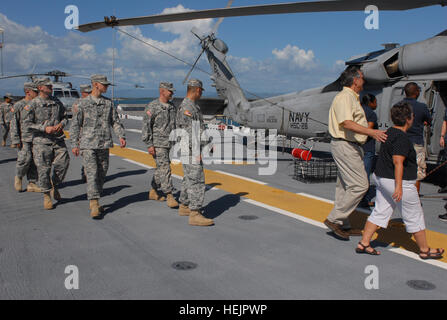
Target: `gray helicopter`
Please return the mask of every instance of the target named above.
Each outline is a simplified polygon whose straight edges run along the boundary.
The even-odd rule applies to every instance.
[[[336,1],[328,1],[306,2],[226,8],[150,16],[126,19],[118,19],[114,16],[106,17],[104,21],[79,26],[79,31],[86,32],[103,28],[179,21],[208,18],[221,18],[211,34],[205,37],[199,37],[203,50],[206,54],[211,67],[212,79],[218,95],[226,102],[225,115],[245,126],[254,129],[277,129],[278,133],[290,137],[308,138],[324,140],[328,139],[327,124],[329,108],[334,97],[342,88],[338,79],[326,86],[269,98],[249,101],[245,95],[226,60],[227,46],[223,41],[215,37],[215,32],[224,17],[303,12],[346,11],[363,11],[370,1],[356,0]],[[447,101],[447,30],[429,39],[402,46],[391,44],[385,45],[384,49],[356,56],[346,61],[346,65],[358,65],[363,72],[366,81],[363,94],[371,93],[377,96],[379,128],[386,129],[392,125],[389,114],[389,107],[404,98],[404,86],[409,82],[416,82],[421,88],[420,101],[427,104],[433,117],[433,123],[426,133],[426,143],[429,160],[437,160],[440,151],[439,138]],[[374,4],[381,10],[405,10],[435,5],[447,5],[447,1],[411,0],[404,1],[388,0],[375,0]],[[193,66],[198,62],[199,56]]]
[[[44,76],[53,77],[53,91],[52,95],[58,98],[62,103],[66,109],[69,117],[71,117],[71,109],[73,104],[76,100],[80,98],[79,92],[74,88],[71,82],[65,82],[60,79],[66,77],[81,77],[79,76],[73,76],[64,72],[58,70],[54,70],[49,72],[43,73],[35,73],[19,75],[14,75],[10,76],[0,77],[0,80],[21,77],[28,77],[30,81],[34,81],[38,76]],[[81,78],[87,78],[86,76]]]
[[[390,107],[405,97],[404,88],[408,82],[416,82],[421,88],[421,94],[418,100],[427,104],[432,115],[433,121],[426,133],[427,150],[430,160],[436,160],[440,151],[439,141],[443,119],[447,102],[447,31],[429,39],[400,47],[396,45],[387,45],[385,49],[354,57],[347,61],[345,65],[355,65],[360,67],[363,72],[366,83],[362,94],[371,93],[376,96],[378,104],[377,112],[379,125],[379,129],[385,130],[392,125],[389,112]],[[225,114],[245,126],[252,128],[277,129],[279,134],[292,137],[309,138],[324,140],[328,139],[327,125],[328,111],[334,97],[342,88],[338,79],[327,86],[253,101],[249,101],[244,94],[226,60],[226,55],[228,48],[222,40],[215,38],[211,35],[200,40],[211,67],[213,84],[221,98],[225,100],[226,107]]]

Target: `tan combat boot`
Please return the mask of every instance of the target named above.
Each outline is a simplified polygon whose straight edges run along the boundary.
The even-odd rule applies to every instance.
[[[2,140],[1,146],[4,147],[6,146],[6,141],[4,140]]]
[[[15,176],[14,182],[14,186],[15,190],[19,192],[22,191],[22,178],[20,178],[17,176]]]
[[[90,210],[91,210],[90,214],[93,219],[96,219],[100,217],[100,208],[98,199],[92,199],[94,200],[90,200]]]
[[[172,194],[173,193],[168,193],[167,196],[167,206],[171,208],[175,208],[179,206],[179,204],[175,199]]]
[[[27,188],[27,192],[41,192],[41,190],[35,183],[31,182],[29,182]]]
[[[180,216],[189,216],[191,211],[190,211],[189,207],[182,204],[181,205],[180,203],[178,212]]]
[[[163,196],[160,196],[156,190],[155,189],[151,189],[149,193],[149,200],[165,201],[167,199]]]
[[[191,210],[189,217],[189,223],[190,225],[199,226],[209,226],[214,224],[214,221],[211,219],[206,218],[197,210]]]
[[[57,201],[61,200],[61,196],[56,186],[53,186],[53,187],[50,192],[51,197],[55,200]]]
[[[51,200],[50,193],[51,192],[45,192],[44,195],[44,209],[49,210],[53,209],[53,204]]]

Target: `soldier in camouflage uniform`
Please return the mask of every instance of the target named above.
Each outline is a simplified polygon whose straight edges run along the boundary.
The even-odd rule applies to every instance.
[[[188,83],[187,95],[181,104],[177,112],[176,123],[176,128],[184,130],[181,136],[182,156],[181,158],[184,174],[180,199],[179,215],[189,215],[189,225],[206,226],[215,224],[212,219],[205,218],[200,212],[204,201],[205,187],[205,180],[200,148],[200,136],[204,129],[203,117],[200,108],[197,103],[201,96],[204,89],[201,81],[196,79],[190,79]],[[196,125],[200,125],[200,132],[193,132]]]
[[[152,188],[149,193],[149,199],[162,201],[166,199],[159,194],[159,190],[166,194],[167,204],[170,208],[174,208],[178,207],[178,203],[172,195],[173,187],[171,176],[171,171],[169,155],[171,147],[171,143],[169,139],[170,134],[175,128],[176,108],[170,101],[175,90],[172,83],[166,82],[161,82],[159,86],[160,97],[153,101],[146,107],[143,119],[142,135],[142,139],[148,146],[148,153],[152,155],[156,162],[156,168],[151,182]]]
[[[14,185],[16,191],[20,192],[22,189],[22,180],[24,176],[27,176],[28,181],[27,192],[40,192],[40,189],[36,186],[37,174],[37,169],[34,163],[32,151],[32,147],[33,135],[29,128],[24,125],[24,121],[28,111],[24,109],[38,94],[37,85],[31,82],[24,83],[25,98],[14,104],[14,110],[15,110],[13,118],[11,122],[11,129],[10,133],[11,137],[11,142],[18,147],[18,154],[16,168],[16,173]]]
[[[74,119],[76,116],[77,111],[78,113],[78,105],[81,100],[87,97],[91,94],[92,90],[92,89],[91,85],[80,85],[81,98],[74,102],[72,107],[73,117]],[[85,173],[84,167],[82,164],[81,169],[81,181],[84,183],[88,182],[87,181]]]
[[[107,92],[108,86],[112,84],[107,81],[107,77],[100,75],[94,75],[91,77],[92,85],[92,94],[81,100],[78,105],[78,111],[73,119],[70,131],[70,136],[72,147],[72,151],[75,156],[81,154],[87,178],[87,195],[90,202],[91,217],[94,219],[100,219],[103,209],[99,204],[99,198],[100,198],[109,164],[109,148],[114,146],[111,133],[112,126],[115,133],[119,138],[121,148],[126,147],[125,133],[117,112],[113,105],[111,100],[101,95]]]
[[[30,129],[33,134],[33,154],[34,160],[38,173],[38,186],[44,194],[44,208],[48,210],[53,208],[51,197],[58,202],[61,198],[57,186],[63,181],[67,172],[70,160],[64,139],[65,137],[63,130],[68,122],[65,108],[61,102],[55,97],[51,96],[52,92],[52,81],[48,78],[43,78],[36,81],[40,95],[23,108],[27,112],[24,116],[24,126]],[[53,173],[50,177],[53,168]]]
[[[13,104],[11,103],[12,99],[12,95],[8,93],[4,96],[4,102],[0,104],[0,124],[2,128],[2,140],[1,144],[3,147],[6,146],[6,142],[8,134],[10,130],[10,123],[13,117],[14,111]],[[12,148],[15,145],[11,145]]]

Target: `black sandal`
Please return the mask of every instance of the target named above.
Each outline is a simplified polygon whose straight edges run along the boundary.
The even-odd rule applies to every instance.
[[[424,260],[431,259],[441,259],[442,257],[443,252],[444,254],[444,249],[437,248],[436,251],[437,252],[431,252],[431,250],[429,247],[427,252],[420,251],[419,256],[420,258]],[[421,256],[421,254],[425,254],[426,255],[425,257]]]
[[[360,240],[360,242],[358,243],[361,247],[362,245],[362,248],[356,248],[356,253],[360,254],[365,253],[371,255],[381,255],[376,250],[369,245],[367,246],[363,245]],[[368,248],[370,248],[374,251],[367,251]]]

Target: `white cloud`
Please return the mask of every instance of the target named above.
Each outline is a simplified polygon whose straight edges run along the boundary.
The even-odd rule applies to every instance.
[[[272,52],[276,59],[289,63],[292,67],[296,67],[303,68],[308,70],[316,67],[315,56],[312,50],[305,51],[305,50],[299,48],[299,47],[288,44],[285,48],[281,50],[275,49]]]
[[[195,20],[179,22],[172,23],[168,23],[156,24],[155,26],[161,30],[165,32],[169,32],[173,34],[179,35],[183,37],[190,38],[191,34],[191,29],[196,28],[201,34],[199,35],[209,34],[212,30],[213,23],[214,19],[202,19],[200,20]],[[194,11],[186,8],[180,4],[175,7],[171,8],[167,8],[162,11],[162,14],[169,14]]]
[[[337,71],[322,65],[318,62],[313,51],[300,49],[294,45],[289,44],[281,50],[273,49],[271,57],[263,60],[255,60],[251,58],[245,58],[228,56],[227,59],[234,73],[238,79],[242,87],[250,92],[264,94],[286,93],[323,86],[338,78]]]
[[[344,60],[336,60],[332,68],[333,71],[340,73],[345,69],[346,65]]]
[[[39,68],[51,68],[58,64],[65,65],[68,63],[78,63],[83,59],[87,59],[91,60],[97,57],[90,39],[71,32],[64,37],[56,37],[51,35],[44,31],[39,27],[26,27],[16,23],[0,13],[0,23],[5,31],[5,44],[4,48],[5,68],[8,73],[23,72],[30,71],[36,62]]]
[[[48,71],[56,69],[79,75],[89,75],[93,73],[101,73],[111,77],[113,48],[99,50],[93,37],[87,36],[74,32],[69,32],[63,36],[54,36],[38,27],[27,27],[17,23],[0,13],[0,24],[4,29],[8,39],[4,49],[5,64],[7,74],[28,73],[37,62],[36,71]],[[228,56],[227,59],[242,87],[254,92],[289,92],[321,85],[323,79],[335,77],[334,70],[321,66],[317,60],[313,51],[301,49],[295,45],[289,44],[282,49],[274,49],[271,56],[262,60],[245,57]],[[180,93],[183,86],[181,82],[189,69],[187,65],[153,48],[122,33],[118,32],[115,56],[115,80],[119,85],[116,90],[134,88],[135,83],[148,88],[157,88],[159,80],[172,81]],[[170,53],[190,63],[194,62],[201,49],[198,40],[190,31],[194,27],[203,34],[210,33],[216,20],[205,19],[199,20],[154,25],[161,31],[174,36],[167,41],[162,41],[151,38],[144,27],[123,27],[122,30],[160,49]],[[202,79],[207,87],[210,83],[208,75],[197,70],[191,75]],[[163,13],[192,11],[181,5],[165,9]],[[209,72],[209,65],[203,56],[198,65]],[[135,94],[144,95],[144,90],[134,90]],[[13,84],[20,88],[19,82],[24,83],[22,78]],[[76,86],[82,81],[70,79]],[[206,93],[214,95],[214,90],[210,88]]]
[[[155,26],[164,32],[170,33],[178,36],[171,41],[162,42],[145,36],[140,27],[127,27],[122,30],[134,36],[143,41],[136,40],[124,34],[120,33],[119,37],[121,46],[120,53],[121,61],[131,61],[133,66],[141,70],[151,71],[155,68],[158,69],[165,68],[165,72],[159,72],[160,76],[165,78],[175,76],[171,81],[179,80],[185,76],[189,67],[185,64],[161,52],[160,50],[170,53],[189,63],[193,63],[198,55],[201,49],[197,38],[191,33],[191,29],[195,28],[202,34],[207,34],[211,31],[214,24],[212,19],[204,19],[189,21],[172,23],[156,24]],[[174,13],[192,11],[179,5],[173,8],[167,8],[161,13]],[[142,41],[147,42],[150,46],[142,42]],[[153,48],[152,46],[159,48],[159,50]]]

